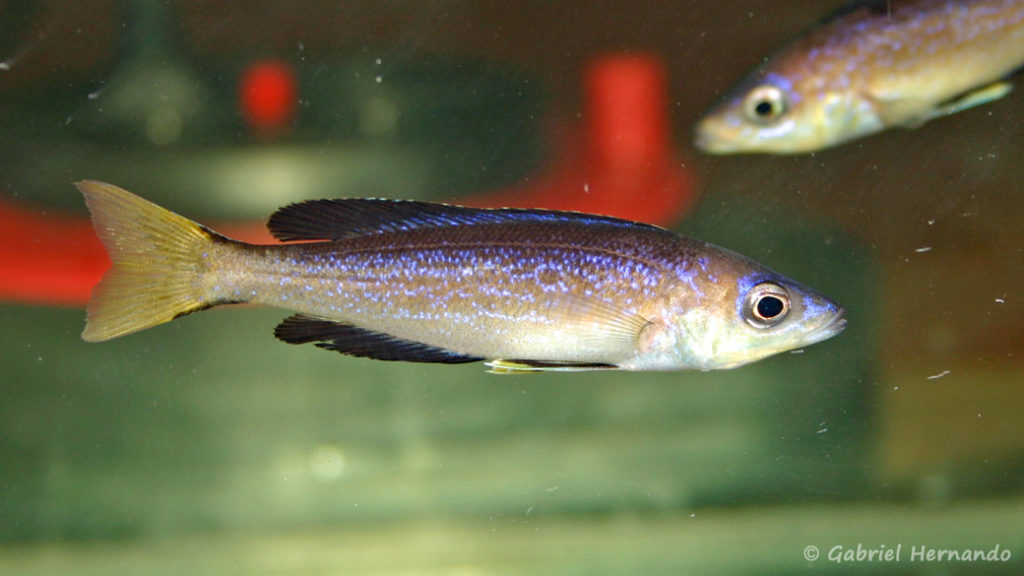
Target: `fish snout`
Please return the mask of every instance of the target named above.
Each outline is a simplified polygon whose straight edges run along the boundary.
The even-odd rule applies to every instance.
[[[816,343],[834,337],[844,330],[847,324],[846,313],[846,309],[837,305],[837,309],[834,315],[824,324],[809,335],[808,343]]]
[[[723,132],[722,122],[713,116],[708,116],[701,119],[697,124],[694,130],[694,143],[697,148],[703,152],[711,154],[726,154],[732,151],[733,147],[729,145],[729,139],[722,136]]]

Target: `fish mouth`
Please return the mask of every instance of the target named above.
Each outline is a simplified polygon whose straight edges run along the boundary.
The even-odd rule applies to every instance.
[[[807,344],[817,343],[830,338],[838,334],[844,330],[847,324],[846,315],[846,309],[840,308],[832,318],[825,324],[809,334]]]
[[[721,130],[715,125],[715,121],[710,117],[706,117],[699,121],[694,131],[694,143],[697,148],[703,152],[711,154],[727,154],[733,152],[734,149],[727,140],[720,135]]]

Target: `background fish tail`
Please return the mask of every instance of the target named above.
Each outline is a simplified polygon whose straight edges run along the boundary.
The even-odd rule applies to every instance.
[[[94,290],[87,311],[87,323],[82,335],[83,339],[90,342],[103,341],[145,329],[218,303],[208,301],[198,279],[205,265],[203,259],[216,240],[222,237],[198,224],[115,186],[97,181],[83,181],[76,184],[85,197],[96,232],[104,245],[112,262],[112,266]]]

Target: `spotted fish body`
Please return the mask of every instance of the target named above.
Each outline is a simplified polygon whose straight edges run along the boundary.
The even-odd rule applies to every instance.
[[[486,360],[498,371],[602,369],[659,370],[728,368],[831,337],[844,328],[843,309],[826,297],[733,252],[651,226],[601,216],[533,210],[482,210],[420,202],[376,200],[327,200],[306,202],[283,208],[272,216],[268,226],[278,239],[304,242],[262,246],[232,241],[109,184],[90,181],[79,183],[114,265],[94,294],[83,338],[93,341],[105,340],[164,322],[186,313],[229,302],[254,302],[299,312],[276,327],[276,336],[289,343],[311,343],[347,354],[381,359],[453,363]]]
[[[806,153],[833,146],[892,127],[915,127],[934,118],[954,113],[1003,97],[1012,87],[1004,80],[1024,65],[1024,0],[876,0],[855,2],[805,36],[791,43],[753,72],[699,122],[696,130],[698,147],[709,153]]]

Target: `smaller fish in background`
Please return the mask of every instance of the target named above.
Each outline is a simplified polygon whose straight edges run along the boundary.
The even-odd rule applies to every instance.
[[[893,127],[913,128],[934,119],[1002,98],[1012,89],[1006,79],[1024,66],[1024,0],[878,0],[855,2],[780,51],[733,89],[722,103],[712,109],[696,126],[696,147],[714,154],[750,153],[795,154],[820,150]]]
[[[92,293],[83,338],[91,343],[112,339],[222,304],[250,302],[296,311],[275,328],[276,337],[291,344],[309,343],[353,356],[414,362],[459,363],[486,360],[494,372],[565,371],[606,369],[666,370],[730,368],[830,338],[845,328],[844,309],[827,297],[731,251],[649,225],[581,213],[518,209],[476,209],[425,202],[363,199],[314,200],[287,206],[272,214],[267,227],[284,245],[257,245],[237,242],[108,183],[86,181],[77,183],[113,265]]]

